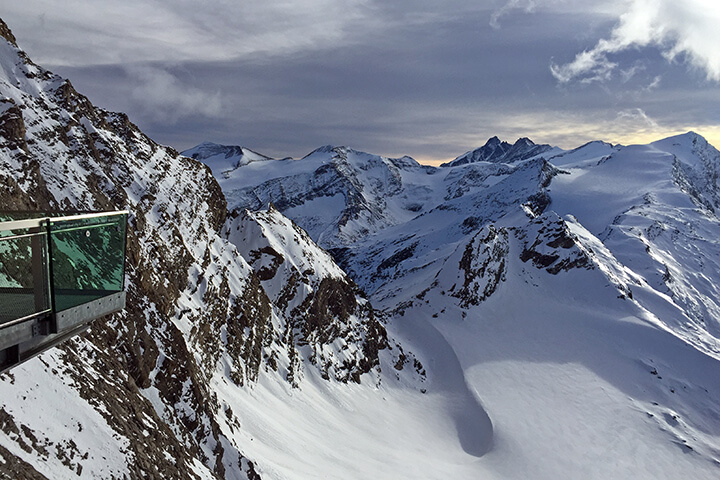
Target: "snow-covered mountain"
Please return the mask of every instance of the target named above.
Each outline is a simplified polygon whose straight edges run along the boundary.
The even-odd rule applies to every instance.
[[[230,146],[220,145],[209,142],[205,142],[189,150],[183,152],[183,155],[195,159],[203,158],[203,163],[210,167],[214,175],[219,178],[226,178],[235,170],[240,167],[252,162],[270,160],[270,158],[250,150],[237,146]]]
[[[0,200],[3,209],[130,209],[126,310],[121,314],[94,322],[90,331],[0,377],[0,475],[10,478],[397,479],[717,478],[720,468],[719,234],[718,151],[694,132],[645,145],[621,146],[593,142],[568,152],[520,139],[513,146],[497,139],[441,168],[425,166],[408,157],[392,159],[334,146],[321,147],[302,159],[272,159],[245,148],[204,143],[182,155],[149,139],[124,115],[98,109],[63,79],[30,62],[0,21],[0,119]]]
[[[523,251],[522,260],[545,266],[551,274],[566,269],[562,261],[573,262],[554,251],[538,251],[556,223],[563,232],[579,227],[607,249],[618,269],[616,287],[631,296],[632,284],[649,284],[654,292],[669,296],[698,330],[693,338],[711,352],[718,333],[717,289],[703,277],[714,278],[719,271],[714,231],[717,227],[719,153],[701,137],[693,132],[646,145],[623,147],[595,141],[571,151],[536,145],[524,138],[514,144],[539,147],[542,153],[524,158],[522,152],[508,157],[510,164],[495,157],[436,168],[421,165],[409,158],[391,159],[339,147],[322,147],[300,160],[284,159],[238,168],[233,175],[225,175],[221,184],[233,208],[258,208],[271,203],[305,229],[321,245],[330,250],[351,275],[371,295],[382,300],[390,287],[406,291],[409,278],[425,272],[436,274],[440,264],[485,228],[498,225],[520,232],[516,237],[535,236]],[[506,144],[495,137],[475,152],[487,151],[488,144],[500,149]],[[580,246],[576,256],[584,257],[591,248]],[[664,232],[672,232],[669,238],[660,238]],[[559,238],[560,245],[573,243]]]
[[[463,478],[675,478],[688,475],[714,479],[720,472],[720,357],[718,327],[720,224],[717,217],[719,152],[693,132],[645,145],[624,146],[593,142],[570,151],[541,146],[537,154],[507,155],[509,145],[494,139],[465,160],[438,168],[419,165],[410,158],[390,159],[338,147],[324,147],[299,160],[271,161],[239,168],[220,183],[233,207],[257,208],[270,202],[313,236],[388,315],[388,332],[410,344],[428,369],[428,380],[439,373],[441,355],[455,358],[464,382],[492,419],[493,448],[459,475]]]
[[[0,475],[14,478],[259,478],[265,470],[248,452],[255,432],[245,424],[244,402],[261,390],[260,382],[272,385],[279,402],[296,390],[317,381],[323,390],[351,383],[373,392],[382,380],[381,370],[417,394],[424,379],[422,364],[387,335],[383,322],[359,289],[306,234],[273,209],[262,212],[228,212],[224,195],[207,167],[149,139],[124,115],[98,109],[61,78],[34,64],[18,47],[8,28],[0,24],[0,145],[0,210],[130,210],[127,261],[127,309],[120,314],[94,322],[90,331],[0,377],[2,432],[0,436]],[[278,410],[270,408],[249,421],[277,420]]]
[[[342,246],[388,226],[407,221],[422,211],[428,195],[437,195],[426,186],[428,167],[419,164],[411,158],[390,159],[359,152],[343,147],[323,146],[300,160],[289,159],[246,162],[244,154],[228,156],[224,161],[236,167],[215,174],[231,206],[235,208],[255,210],[265,208],[272,202],[278,210],[290,217],[326,248]],[[182,153],[213,166],[217,162],[216,149],[206,143]],[[224,151],[231,152],[232,148],[244,150],[239,147],[224,147]],[[429,203],[437,201],[433,197]]]

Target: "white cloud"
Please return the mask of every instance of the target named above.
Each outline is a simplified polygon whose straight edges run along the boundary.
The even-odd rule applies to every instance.
[[[618,127],[627,127],[634,131],[648,129],[646,128],[655,129],[659,129],[659,125],[655,120],[651,118],[640,108],[635,108],[631,109],[626,109],[618,112],[616,121],[619,123]]]
[[[638,73],[646,70],[646,66],[641,62],[637,62],[627,69],[620,70],[620,76],[624,84],[628,82],[635,77]]]
[[[675,0],[630,0],[629,9],[621,15],[609,38],[600,40],[594,48],[579,53],[572,62],[561,65],[551,64],[551,71],[555,78],[563,84],[577,79],[583,82],[603,81],[609,79],[618,65],[609,59],[609,55],[635,48],[654,46],[660,48],[666,58],[670,61],[681,59],[688,61],[690,65],[703,71],[708,80],[720,82],[720,6],[717,0],[686,0],[679,2]]]
[[[183,117],[202,115],[208,117],[214,117],[222,114],[222,101],[219,93],[211,94],[193,87],[185,86],[171,73],[161,68],[148,66],[132,66],[125,69],[136,85],[132,90],[132,99],[139,111],[155,120],[170,122],[174,122]]]
[[[559,66],[553,63],[550,67],[553,76],[562,83],[566,83],[578,77],[581,77],[580,81],[584,83],[590,83],[596,81],[604,81],[609,79],[612,75],[613,70],[617,67],[617,64],[610,61],[602,51],[596,48],[590,51],[584,51],[578,54],[573,62],[565,65]]]
[[[504,17],[509,16],[514,12],[531,13],[543,11],[571,15],[575,16],[583,21],[587,21],[590,17],[598,18],[613,17],[617,17],[618,3],[627,3],[627,0],[528,0],[495,0],[495,3],[501,3],[501,5],[492,10],[490,17],[489,23],[492,28],[497,29],[501,28],[501,24],[500,20]]]
[[[655,76],[653,80],[648,86],[644,88],[646,91],[650,91],[660,86],[662,79],[662,75],[657,75],[659,76]]]
[[[515,10],[522,10],[527,13],[532,13],[535,9],[537,5],[536,0],[509,0],[499,8],[493,11],[489,22],[492,28],[499,29],[500,27],[499,19]]]

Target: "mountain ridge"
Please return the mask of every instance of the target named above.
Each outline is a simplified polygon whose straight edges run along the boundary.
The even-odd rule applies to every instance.
[[[340,263],[371,295],[383,284],[376,281],[382,278],[391,281],[398,273],[397,266],[407,263],[434,263],[429,258],[421,259],[417,233],[407,236],[408,225],[422,224],[423,218],[460,208],[469,213],[456,221],[439,219],[436,224],[447,223],[439,235],[450,239],[456,229],[461,236],[474,231],[486,223],[501,218],[514,203],[531,219],[556,206],[558,200],[552,193],[553,178],[568,178],[581,169],[600,172],[604,164],[618,162],[615,158],[632,158],[633,153],[667,159],[672,168],[660,171],[670,188],[679,188],[698,208],[708,210],[713,216],[718,200],[717,151],[696,133],[690,132],[641,146],[617,146],[602,142],[591,142],[573,150],[565,151],[541,145],[542,154],[534,155],[535,144],[525,138],[515,143],[530,150],[507,156],[512,146],[494,137],[479,151],[500,150],[493,162],[466,162],[440,167],[421,166],[416,163],[403,163],[342,147],[324,146],[303,158],[304,163],[295,164],[296,171],[265,169],[267,176],[260,182],[240,178],[227,180],[223,187],[234,206],[256,208],[263,203],[274,202],[323,246],[333,252]],[[326,174],[332,165],[347,183],[337,183],[330,198],[344,198],[345,207],[335,210],[341,202],[314,207],[329,191],[326,182],[318,188],[308,187],[305,194],[298,194],[301,182],[308,186],[308,179]],[[604,241],[603,229],[612,228],[612,216],[604,214],[589,222],[590,230]],[[538,167],[537,190],[521,190],[528,187],[527,179],[511,184],[509,178]],[[373,246],[384,230],[397,230],[396,239]],[[388,208],[396,198],[426,199],[424,203],[406,203],[398,208]],[[561,210],[565,216],[572,211],[571,197],[561,197]],[[648,203],[647,197],[632,195],[636,203],[625,208],[636,209]],[[371,169],[371,165],[379,166],[384,173],[374,177],[362,176]],[[289,203],[272,192],[291,191],[294,199]],[[304,211],[325,211],[325,217],[307,217]],[[503,198],[519,188],[520,196],[512,200]],[[255,200],[248,202],[247,194],[235,195],[235,192],[251,192]],[[695,311],[706,300],[692,300]],[[360,232],[361,236],[344,234],[347,229]],[[382,207],[384,213],[372,213],[376,205]],[[351,260],[352,256],[361,259],[356,266]],[[635,192],[644,188],[638,180]],[[382,197],[374,195],[372,191],[383,191]],[[624,178],[619,184],[633,183]],[[388,251],[385,257],[377,254],[382,251]],[[358,265],[365,273],[358,274]],[[479,199],[469,201],[475,194]],[[436,194],[445,191],[443,198]],[[298,187],[287,188],[290,183]],[[369,246],[359,248],[363,242]]]
[[[464,154],[449,162],[444,163],[439,166],[444,167],[451,167],[463,165],[471,163],[484,162],[511,163],[528,159],[545,153],[554,149],[549,145],[544,144],[540,145],[536,144],[526,137],[519,138],[513,145],[501,140],[496,136],[489,139],[483,146]]]
[[[16,45],[0,41],[0,135],[0,182],[6,186],[0,193],[3,210],[129,210],[126,280],[127,306],[123,312],[93,323],[90,331],[30,361],[0,379],[4,402],[2,410],[3,461],[0,473],[12,477],[20,467],[27,478],[73,478],[78,475],[106,478],[260,478],[261,467],[245,453],[252,440],[238,427],[238,390],[271,380],[295,389],[310,388],[316,376],[324,382],[378,384],[382,367],[394,379],[416,386],[423,376],[413,371],[413,355],[389,339],[383,324],[361,292],[325,256],[326,270],[299,271],[298,288],[279,297],[272,292],[278,288],[266,266],[231,242],[230,228],[246,229],[260,217],[230,215],[223,193],[207,167],[151,140],[124,114],[97,109],[66,80],[34,64]],[[275,211],[264,215],[277,224],[272,235],[285,241],[273,253],[286,260],[298,255],[321,255],[310,238],[302,235]],[[327,295],[343,294],[343,309],[327,301]],[[260,243],[268,232],[254,231]]]

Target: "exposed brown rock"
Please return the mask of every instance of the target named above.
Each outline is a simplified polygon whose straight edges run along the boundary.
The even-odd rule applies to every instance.
[[[0,37],[2,37],[6,40],[12,45],[17,47],[16,39],[11,31],[5,22],[0,18]]]

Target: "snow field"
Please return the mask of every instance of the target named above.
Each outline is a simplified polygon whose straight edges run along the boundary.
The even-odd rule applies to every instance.
[[[720,393],[720,381],[714,361],[674,336],[639,318],[642,312],[630,301],[619,299],[610,285],[604,285],[598,271],[573,271],[564,276],[543,278],[537,285],[526,281],[525,265],[516,260],[511,266],[507,282],[480,308],[470,312],[464,322],[449,308],[444,320],[433,321],[454,349],[464,369],[468,385],[477,392],[493,421],[495,435],[494,448],[481,460],[482,468],[503,478],[648,478],[717,478],[720,465],[717,419],[708,426],[707,409],[718,411],[713,399]],[[682,410],[683,428],[671,418]],[[685,388],[668,378],[685,378]]]
[[[391,379],[385,380],[376,390],[365,385],[331,383],[321,379],[313,369],[307,369],[301,389],[292,389],[285,383],[266,375],[252,388],[238,389],[220,378],[215,385],[220,399],[231,407],[239,422],[240,428],[235,430],[232,440],[238,443],[248,458],[263,458],[259,471],[263,478],[284,479],[342,479],[453,478],[472,478],[479,458],[465,452],[459,442],[456,431],[457,426],[448,408],[455,400],[452,392],[442,391],[435,393],[431,382],[426,394]]]

